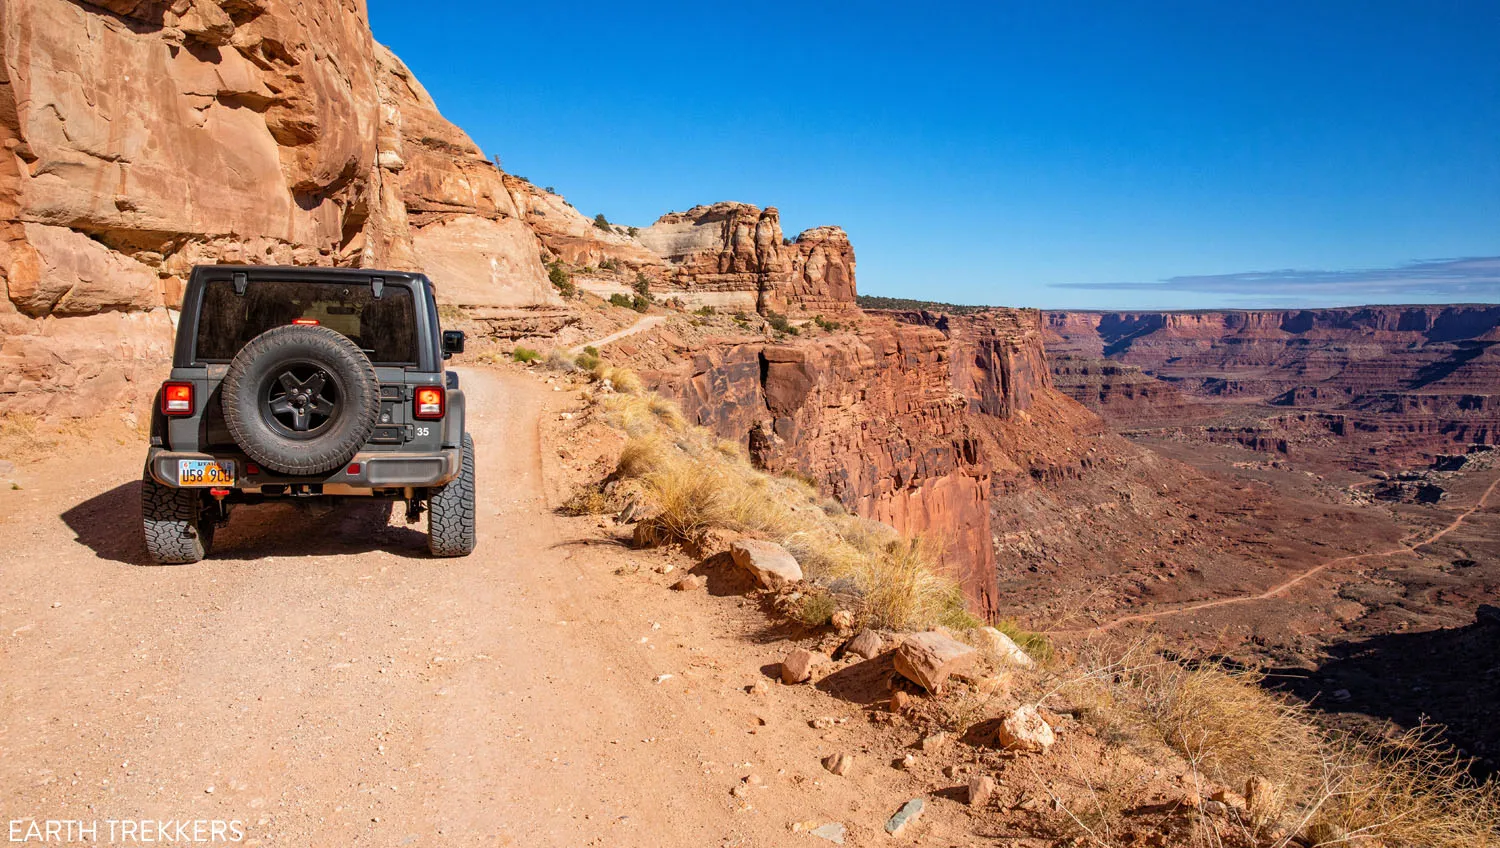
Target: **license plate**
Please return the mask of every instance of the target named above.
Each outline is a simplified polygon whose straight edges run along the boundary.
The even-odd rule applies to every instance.
[[[235,463],[229,460],[214,460],[180,459],[178,465],[178,485],[186,487],[232,486],[235,482]]]

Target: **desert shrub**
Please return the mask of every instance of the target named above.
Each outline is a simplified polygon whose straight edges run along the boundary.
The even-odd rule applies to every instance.
[[[548,276],[551,283],[565,298],[573,298],[577,292],[576,286],[573,282],[571,274],[558,262],[554,262],[548,266]]]
[[[596,214],[593,222],[594,226],[599,229],[607,232],[611,230],[611,227],[603,212]]]
[[[637,227],[633,226],[628,228],[627,233],[631,238],[637,237],[639,231]]]
[[[706,317],[712,316],[716,314],[714,307],[705,305],[694,311],[695,315]]]
[[[833,321],[826,319],[823,315],[819,314],[814,316],[813,321],[815,325],[824,330],[830,332],[841,329],[842,325],[838,322]]]
[[[609,302],[612,306],[632,308],[632,300],[630,296],[618,292],[610,295]]]
[[[797,600],[793,608],[794,617],[807,626],[816,627],[827,625],[838,608],[838,602],[831,594],[816,587],[811,587]]]
[[[1044,635],[1024,628],[1012,619],[1002,619],[994,622],[993,626],[1012,640],[1027,654],[1039,662],[1045,663],[1053,657],[1054,649],[1050,640]]]
[[[529,363],[537,361],[542,358],[542,354],[538,351],[520,346],[518,346],[512,350],[511,356],[514,361],[521,363]]]
[[[580,369],[574,358],[568,355],[564,350],[552,349],[547,353],[544,364],[550,370],[568,373],[574,372]]]
[[[577,355],[573,361],[576,367],[585,371],[594,371],[601,363],[600,358],[596,355],[591,354],[586,351]]]
[[[621,266],[619,260],[612,258],[607,258],[599,262],[599,270],[618,271]]]
[[[591,485],[577,491],[564,502],[560,509],[564,514],[576,516],[605,514],[612,511],[608,496],[604,492],[601,486]]]
[[[649,311],[651,304],[649,297],[638,294],[631,298],[630,307],[636,311],[642,313]]]
[[[636,278],[633,284],[633,289],[635,293],[643,297],[650,298],[650,279],[642,272],[637,272]]]
[[[784,315],[771,310],[767,310],[765,317],[768,324],[777,332],[794,335],[800,334],[798,328],[790,323],[789,319]]]
[[[442,323],[452,323],[464,318],[464,313],[461,307],[455,304],[447,303],[440,303],[437,308],[439,317]]]
[[[606,400],[607,420],[629,436],[615,471],[616,479],[639,481],[644,495],[657,511],[653,528],[663,539],[686,541],[710,527],[722,527],[763,536],[783,544],[798,560],[811,581],[838,583],[861,619],[879,628],[910,629],[942,624],[965,629],[978,623],[966,610],[959,585],[939,572],[938,544],[927,539],[902,539],[892,528],[849,515],[831,516],[821,508],[822,498],[810,481],[765,473],[752,467],[741,445],[716,438],[709,430],[687,424],[676,404],[653,395],[643,393]]]

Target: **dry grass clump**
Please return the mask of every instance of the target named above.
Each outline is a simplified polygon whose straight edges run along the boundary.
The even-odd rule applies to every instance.
[[[628,434],[614,477],[638,484],[652,510],[653,529],[666,538],[687,542],[713,526],[763,536],[786,546],[815,583],[845,583],[858,601],[858,614],[870,625],[905,630],[941,624],[963,628],[977,623],[966,610],[959,585],[938,571],[939,546],[930,540],[901,538],[890,527],[826,508],[823,499],[807,478],[768,474],[752,467],[741,445],[717,438],[704,428],[688,425],[676,404],[653,394],[635,393],[609,397],[605,402],[606,420]]]
[[[1203,795],[1212,785],[1240,790],[1252,781],[1265,781],[1275,800],[1251,809],[1244,826],[1263,837],[1283,835],[1270,844],[1287,844],[1293,835],[1312,845],[1366,845],[1447,848],[1500,846],[1500,788],[1476,783],[1465,769],[1466,763],[1423,731],[1392,741],[1339,737],[1318,725],[1306,708],[1262,687],[1260,675],[1211,663],[1189,665],[1164,656],[1158,645],[1140,641],[1128,645],[1092,643],[1081,647],[1063,682],[1041,697],[1065,700],[1104,738],[1159,761],[1165,747],[1185,760]]]
[[[604,491],[602,486],[595,484],[584,487],[577,491],[561,505],[560,510],[564,514],[573,516],[598,515],[614,511],[609,497]]]

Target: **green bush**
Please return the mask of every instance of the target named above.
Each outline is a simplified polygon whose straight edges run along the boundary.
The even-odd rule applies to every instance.
[[[607,258],[599,262],[599,270],[618,271],[621,266],[619,260],[612,258]]]
[[[590,356],[598,357],[600,353],[597,347],[590,345],[584,346],[584,353]]]
[[[577,289],[572,280],[571,275],[557,261],[549,265],[548,273],[549,279],[552,284],[564,297],[571,298],[576,295]]]
[[[610,231],[611,227],[604,214],[599,212],[595,217],[594,224],[599,230]]]
[[[636,237],[639,231],[637,227],[633,226],[629,227],[627,232],[630,237]]]
[[[529,363],[537,361],[543,356],[540,352],[526,347],[519,346],[514,348],[511,355],[513,360],[520,363]]]
[[[631,299],[630,305],[636,312],[644,313],[648,311],[651,305],[651,301],[649,297],[643,296],[638,294]]]
[[[591,372],[600,366],[601,361],[596,352],[592,353],[586,351],[577,355],[574,360],[574,364],[582,370]]]
[[[705,305],[696,310],[694,314],[706,317],[715,315],[716,313],[715,309],[711,306]]]
[[[815,324],[823,330],[831,332],[840,329],[842,325],[838,322],[827,320],[820,313],[812,319]]]
[[[637,272],[636,278],[633,287],[634,291],[640,296],[651,300],[650,287],[650,279],[642,272]]]
[[[629,308],[633,306],[632,299],[628,296],[622,293],[615,293],[610,296],[609,301],[611,305]]]
[[[768,324],[777,332],[795,335],[799,334],[798,328],[790,323],[789,319],[784,315],[771,310],[767,310],[765,317]]]

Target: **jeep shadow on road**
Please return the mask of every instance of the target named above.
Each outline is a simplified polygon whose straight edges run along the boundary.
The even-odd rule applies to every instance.
[[[214,542],[215,559],[244,560],[306,556],[345,556],[380,551],[403,557],[429,559],[426,532],[389,522],[395,502],[388,500],[343,498],[336,501],[267,504],[253,511],[238,511],[230,523],[216,531]],[[141,483],[134,480],[98,494],[64,511],[60,517],[76,536],[78,542],[92,550],[101,559],[133,565],[154,565],[140,537]]]

